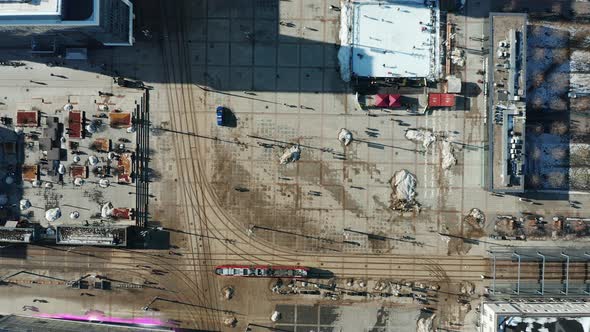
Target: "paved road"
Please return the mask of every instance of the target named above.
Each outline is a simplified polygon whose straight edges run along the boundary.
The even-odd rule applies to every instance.
[[[54,249],[31,246],[27,254],[28,260],[1,258],[0,262],[4,268],[45,270],[56,274],[62,271],[85,273],[99,271],[125,279],[141,280],[148,279],[167,289],[165,293],[153,289],[142,291],[132,306],[119,305],[104,309],[112,315],[147,315],[138,309],[152,297],[158,295],[187,304],[179,306],[167,302],[156,305],[165,317],[182,320],[182,326],[216,330],[223,329],[220,322],[228,313],[223,312],[225,303],[220,301],[219,291],[227,280],[212,275],[213,266],[224,263],[279,264],[298,264],[332,271],[339,277],[439,280],[453,282],[480,280],[480,275],[489,273],[489,262],[480,255],[462,257],[448,256],[444,253],[420,256],[420,248],[414,249],[419,255],[400,255],[388,254],[374,255],[333,252],[319,255],[299,252],[271,244],[255,234],[249,237],[243,223],[231,217],[220,204],[205,171],[205,161],[208,157],[207,145],[203,140],[191,135],[176,135],[169,146],[174,157],[176,178],[181,179],[173,190],[181,193],[176,197],[180,210],[177,219],[166,221],[174,224],[174,228],[193,235],[183,234],[188,242],[176,251],[182,256],[170,255],[166,252],[94,248],[80,248],[65,252]],[[183,20],[170,20],[184,10],[181,6],[164,6],[161,11],[164,34],[161,50],[163,59],[162,68],[168,85],[159,85],[154,92],[155,106],[151,109],[157,113],[159,107],[170,112],[170,129],[191,133],[206,132],[208,125],[196,114],[216,98],[215,92],[205,91],[193,85],[191,60]],[[62,93],[92,79],[88,73],[88,77],[68,80],[52,80],[48,87],[36,87],[47,93]],[[481,19],[465,18],[463,32],[460,36],[466,47],[477,47],[468,37],[471,33],[480,34]],[[490,208],[518,210],[525,206],[508,197],[502,198],[490,198]],[[477,81],[476,72],[481,64],[478,56],[469,54],[464,77],[470,81]],[[23,82],[22,76],[9,74],[0,79],[0,87],[19,85]],[[438,114],[424,120],[433,127],[443,119],[455,118],[451,113]],[[473,114],[473,119],[463,122],[464,128],[483,120],[481,115]],[[470,206],[463,198],[476,200],[467,193],[460,200],[460,210]],[[102,78],[96,85],[103,84],[105,91],[111,87],[110,78]],[[482,100],[470,97],[473,104],[483,111]],[[151,274],[152,268],[165,271],[162,275]],[[124,304],[125,299],[112,295],[114,301]],[[473,176],[463,175],[462,182],[470,181]],[[163,192],[159,197],[172,196],[173,192]],[[502,270],[508,277],[514,273],[509,270]],[[39,289],[38,294],[50,292],[46,289]],[[32,78],[40,73],[31,71]]]

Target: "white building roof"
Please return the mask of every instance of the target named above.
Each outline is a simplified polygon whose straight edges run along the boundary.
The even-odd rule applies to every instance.
[[[439,32],[439,11],[435,1],[428,2],[434,6],[428,7],[423,0],[391,0],[378,2],[372,1],[357,3],[353,2],[350,9],[345,9],[341,18],[343,27],[348,25],[349,34],[341,33],[341,37],[349,40],[341,40],[341,44],[350,48],[350,63],[345,65],[350,65],[351,74],[363,77],[438,77],[440,66],[438,58]]]
[[[533,329],[535,331],[548,330],[542,326],[546,323],[555,323],[559,318],[563,320],[575,320],[583,326],[585,331],[590,330],[590,303],[584,302],[485,302],[483,304],[480,316],[481,332],[492,332],[505,331],[505,326],[515,326],[521,323],[527,324],[526,331],[532,331],[535,323],[542,327]],[[556,327],[556,331],[561,329]]]
[[[61,0],[33,0],[29,2],[19,2],[15,1],[11,2],[4,2],[0,1],[0,16],[4,16],[33,15],[59,15],[61,11]]]
[[[514,302],[505,302],[495,303],[493,302],[484,304],[485,309],[498,315],[521,316],[526,316],[530,315],[537,316],[567,315],[574,316],[580,315],[585,316],[590,316],[590,303],[584,302],[546,302],[542,303]]]

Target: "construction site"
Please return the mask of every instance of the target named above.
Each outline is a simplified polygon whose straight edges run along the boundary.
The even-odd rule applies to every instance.
[[[584,183],[584,47],[576,45],[585,38],[584,26],[540,15],[551,5],[524,8],[505,3],[406,0],[370,1],[268,1],[148,0],[136,4],[131,47],[88,47],[86,60],[62,59],[57,53],[41,57],[24,50],[1,51],[0,129],[3,191],[0,218],[0,285],[6,295],[0,299],[0,326],[80,322],[113,324],[157,330],[222,331],[526,331],[530,318],[539,324],[587,325],[588,266],[589,200]],[[578,16],[585,12],[583,5],[570,9]]]

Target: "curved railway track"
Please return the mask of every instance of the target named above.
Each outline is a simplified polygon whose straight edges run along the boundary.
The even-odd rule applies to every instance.
[[[183,256],[163,255],[156,251],[141,251],[94,248],[84,248],[66,253],[48,252],[53,249],[30,246],[27,255],[26,264],[47,269],[122,271],[127,274],[156,280],[167,289],[176,290],[169,296],[178,301],[216,308],[222,307],[218,300],[219,282],[212,272],[214,266],[225,263],[284,265],[300,265],[330,271],[340,277],[406,279],[419,280],[438,280],[446,282],[473,281],[480,280],[480,275],[489,273],[489,261],[481,257],[463,257],[433,256],[417,257],[386,254],[382,255],[332,253],[319,255],[281,247],[259,238],[254,240],[247,235],[245,226],[233,218],[220,203],[219,199],[207,176],[206,168],[207,152],[207,142],[196,136],[206,124],[200,123],[196,111],[208,106],[213,91],[193,85],[192,66],[187,31],[191,31],[186,19],[186,1],[175,2],[160,0],[163,37],[161,42],[162,64],[166,81],[167,107],[170,114],[171,130],[192,135],[174,134],[172,146],[179,178],[187,181],[178,181],[179,200],[183,208],[183,214],[177,219],[183,230],[196,235],[185,234],[189,241],[186,249],[174,250]],[[222,314],[217,310],[191,308],[187,306],[179,310],[191,320],[187,324],[201,329],[222,330]],[[2,266],[8,268],[22,268],[23,264],[16,259],[0,258]],[[150,274],[153,269],[167,271],[163,276]],[[532,266],[523,276],[535,278]],[[572,278],[582,277],[581,269],[576,268]],[[548,278],[559,278],[552,266]],[[204,62],[208,61],[209,55],[205,47]],[[505,277],[511,276],[506,265]],[[223,241],[231,237],[235,242]],[[202,94],[202,101],[197,97],[197,93]],[[495,267],[504,268],[501,262]],[[215,144],[225,144],[218,140]]]

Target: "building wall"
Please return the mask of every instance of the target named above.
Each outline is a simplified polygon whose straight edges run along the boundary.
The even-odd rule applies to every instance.
[[[44,41],[50,41],[55,40],[58,45],[65,46],[94,46],[99,43],[129,43],[129,19],[132,14],[128,5],[121,0],[96,0],[100,2],[100,21],[98,26],[91,26],[53,25],[50,26],[36,25],[17,26],[0,25],[0,49],[19,48],[30,48],[33,37],[37,40]]]
[[[100,25],[105,34],[106,39],[100,40],[105,43],[125,43],[129,42],[129,20],[131,15],[129,6],[121,0],[101,0],[100,17]]]
[[[481,306],[480,321],[480,332],[496,332],[496,316],[495,312],[487,305],[485,304]]]
[[[30,48],[33,38],[41,43],[48,42],[55,40],[57,45],[70,46],[88,46],[97,43],[91,36],[92,30],[87,28],[58,26],[59,27],[39,26],[24,27],[0,27],[0,48],[8,49],[9,48]]]
[[[590,303],[582,302],[490,302],[482,304],[480,316],[480,332],[497,332],[498,316],[507,317],[567,317],[571,318],[578,317],[590,317]]]

